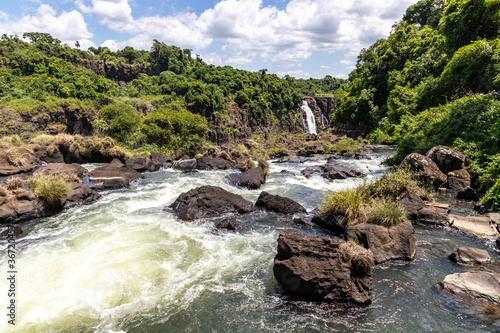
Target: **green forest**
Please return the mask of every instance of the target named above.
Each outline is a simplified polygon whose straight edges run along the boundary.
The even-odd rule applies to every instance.
[[[59,110],[91,115],[93,130],[103,135],[109,135],[131,148],[144,147],[151,150],[172,149],[195,150],[203,146],[207,131],[212,127],[224,132],[239,132],[228,106],[234,103],[245,112],[244,116],[253,132],[262,132],[275,127],[276,133],[297,131],[302,121],[297,109],[304,95],[329,95],[335,97],[337,105],[331,120],[333,126],[349,124],[352,128],[363,128],[370,142],[398,144],[398,154],[391,162],[395,164],[410,152],[423,152],[436,145],[448,145],[464,153],[467,157],[475,188],[484,193],[500,195],[500,0],[422,0],[407,9],[400,22],[395,23],[389,38],[379,40],[359,54],[356,67],[345,81],[328,76],[322,79],[298,79],[288,76],[281,78],[262,69],[254,72],[206,64],[190,50],[168,45],[155,39],[147,52],[129,47],[113,52],[105,47],[80,49],[77,42],[73,48],[44,32],[25,33],[22,37],[2,35],[0,42],[0,135],[25,134],[51,123],[56,116],[52,111]],[[37,125],[28,129],[21,124],[24,118]]]

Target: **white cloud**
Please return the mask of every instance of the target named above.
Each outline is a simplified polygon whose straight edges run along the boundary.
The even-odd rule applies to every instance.
[[[114,40],[105,40],[100,46],[109,48],[112,51],[118,51],[116,50],[120,49],[120,43]]]
[[[348,75],[346,74],[338,74],[334,76],[335,78],[342,79],[347,79],[348,77]]]
[[[327,65],[321,65],[320,68],[324,69],[328,69],[331,67]]]
[[[253,59],[251,58],[240,56],[234,56],[236,57],[231,57],[226,60],[226,64],[231,65],[244,65],[248,64],[253,63]]]
[[[87,25],[81,13],[75,10],[68,12],[64,11],[58,15],[54,8],[48,5],[44,4],[38,7],[35,15],[24,15],[17,19],[11,20],[8,16],[4,16],[0,24],[0,31],[9,35],[14,34],[21,35],[26,32],[42,32],[49,33],[54,37],[71,46],[74,46],[75,41],[79,39],[81,46],[94,44],[90,40],[94,35],[87,30]]]
[[[342,59],[340,62],[340,64],[345,65],[354,65],[354,61],[345,59]]]
[[[208,64],[217,65],[221,65],[222,63],[222,56],[216,53],[211,53],[207,54],[204,54],[200,55],[201,59]]]
[[[286,75],[288,75],[297,79],[301,79],[299,78],[305,79],[312,78],[310,77],[318,78],[320,78],[316,76],[312,76],[309,72],[301,71],[303,70],[300,70],[296,71],[287,71],[277,72],[276,74],[281,77],[283,77]]]
[[[87,6],[84,4],[84,0],[76,0],[77,9],[85,13],[95,14],[101,24],[105,24],[114,30],[121,30],[122,25],[133,21],[131,8],[127,0],[91,0],[91,6]]]

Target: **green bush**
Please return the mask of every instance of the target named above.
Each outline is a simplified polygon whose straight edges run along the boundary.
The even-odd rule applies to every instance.
[[[110,104],[99,110],[99,115],[104,123],[100,122],[101,127],[99,129],[103,131],[107,131],[109,135],[121,141],[125,141],[130,135],[139,123],[141,118],[137,111],[130,105],[126,104]]]
[[[500,212],[500,178],[496,181],[495,185],[490,188],[482,199],[482,202],[487,205],[490,209],[491,210],[495,212]]]
[[[70,184],[65,177],[61,177],[58,175],[32,175],[28,181],[29,186],[36,195],[44,200],[50,207],[55,208],[59,208],[62,204],[63,200],[67,198],[71,191]]]
[[[380,198],[384,198],[388,200],[395,200],[402,194],[407,191],[423,197],[430,198],[430,193],[424,188],[413,178],[413,174],[408,167],[402,167],[396,169],[394,172],[385,174],[366,186],[369,197]]]
[[[351,153],[358,152],[364,147],[364,143],[360,140],[355,140],[351,138],[345,138],[333,145],[333,150],[337,152],[338,153]]]

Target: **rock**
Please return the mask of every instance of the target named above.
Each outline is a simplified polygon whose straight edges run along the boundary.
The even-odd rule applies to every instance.
[[[250,157],[236,150],[227,148],[221,148],[215,147],[210,149],[199,159],[198,159],[196,168],[199,170],[223,170],[236,168],[242,171],[247,171],[250,167]]]
[[[152,171],[156,170],[154,165],[149,155],[141,155],[139,156],[132,157],[127,160],[126,160],[125,164],[127,168],[133,169],[139,172]]]
[[[398,204],[405,209],[411,219],[415,219],[418,215],[418,211],[423,208],[424,208],[425,204],[424,202],[419,195],[415,192],[409,192],[407,191],[402,194],[399,197],[397,201]]]
[[[495,227],[495,223],[489,214],[477,216],[464,217],[462,216],[450,214],[449,217],[450,225],[454,228],[461,230],[467,234],[487,239],[494,240],[499,236],[498,232]]]
[[[450,226],[450,221],[448,213],[449,213],[449,209],[444,209],[440,207],[428,205],[423,208],[419,210],[417,215],[415,221],[420,223],[427,224],[442,226]]]
[[[33,154],[39,159],[47,163],[64,163],[64,156],[59,150],[58,146],[54,144],[49,145],[45,144],[41,145],[42,146],[35,145]]]
[[[48,208],[44,201],[38,198],[30,191],[25,191],[18,194],[9,193],[5,196],[0,196],[0,223],[17,223],[24,221],[35,219],[52,215],[60,211],[61,210],[55,211]]]
[[[102,196],[94,190],[87,186],[79,183],[75,183],[71,183],[71,191],[69,196],[63,204],[64,209],[68,209],[77,206],[91,204],[98,200]]]
[[[306,209],[301,205],[292,199],[276,195],[269,194],[268,192],[263,191],[259,196],[256,202],[255,206],[260,208],[280,214],[291,215],[303,213],[307,213]]]
[[[329,230],[338,235],[343,235],[346,231],[348,225],[348,221],[345,217],[341,215],[327,214],[323,214],[319,212],[316,212],[313,217],[311,221],[312,223],[317,225],[328,230]]]
[[[230,213],[235,213],[242,214],[251,212],[255,210],[254,204],[239,195],[228,192],[220,187],[205,185],[183,193],[170,206],[180,219],[185,220],[191,220],[203,218],[207,218],[221,216]]]
[[[448,173],[447,176],[447,182],[445,185],[446,188],[457,191],[461,191],[468,187],[470,187],[471,183],[471,178],[469,172],[465,169],[459,169],[461,170],[456,170]]]
[[[115,159],[110,163],[101,167],[97,168],[90,172],[90,181],[94,184],[94,188],[100,190],[123,187],[128,187],[132,181],[133,181],[145,178],[142,174],[133,169],[127,168],[120,160]]]
[[[326,165],[308,167],[300,172],[301,174],[308,178],[314,175],[319,174],[324,178],[331,180],[352,178],[359,177],[364,177],[364,174],[355,170],[348,169],[344,167],[339,165],[329,164],[324,164]]]
[[[495,241],[495,242],[497,249],[500,249],[500,237],[498,237]]]
[[[480,199],[479,196],[475,190],[469,187],[468,187],[458,192],[457,197],[459,199],[469,200],[473,201],[477,201]]]
[[[174,168],[177,169],[179,169],[185,171],[189,171],[195,169],[197,165],[197,160],[195,159],[183,159],[174,164]]]
[[[153,166],[154,171],[156,171],[163,168],[167,168],[172,166],[173,160],[172,158],[166,155],[159,153],[155,152],[151,152],[151,155],[150,155]]]
[[[215,227],[216,229],[223,230],[236,231],[241,229],[242,227],[241,223],[237,221],[234,217],[228,217],[218,222]]]
[[[309,144],[300,150],[298,151],[297,155],[301,156],[305,156],[308,157],[317,154],[324,154],[325,150],[324,145],[320,142],[315,142],[309,143]]]
[[[8,236],[9,234],[15,236],[19,236],[24,234],[24,232],[19,224],[15,224],[13,225],[9,225],[8,228],[0,233],[0,238],[3,238]]]
[[[375,263],[376,264],[382,263],[391,260],[405,260],[410,261],[414,259],[416,254],[416,240],[413,225],[409,222],[404,222],[398,225],[388,228],[380,225],[365,223],[355,224],[348,227],[346,233],[347,239],[352,239],[356,240],[358,244],[372,251]]]
[[[249,189],[257,189],[261,187],[265,182],[265,176],[261,167],[257,167],[252,169],[251,169],[241,173],[233,173],[228,176],[229,181],[234,185],[243,187],[247,187]]]
[[[76,175],[77,177],[82,178],[89,175],[89,171],[83,167],[75,163],[71,164],[59,163],[50,163],[34,172],[34,174],[47,175],[55,175],[63,173],[72,174]]]
[[[324,301],[339,303],[346,305],[365,306],[371,304],[372,296],[372,280],[373,258],[370,252],[358,246],[351,250],[345,241],[338,239],[311,236],[289,228],[280,234],[278,240],[277,254],[274,260],[273,272],[276,280],[284,286],[289,293],[302,299]]]
[[[0,149],[0,176],[6,176],[29,172],[40,166],[43,163],[25,148],[9,148],[7,149]]]
[[[475,248],[467,247],[459,247],[456,251],[449,255],[450,260],[456,263],[468,265],[477,264],[484,264],[491,263],[491,258],[487,251]]]
[[[453,149],[446,146],[437,146],[432,148],[427,152],[426,156],[436,163],[440,170],[445,174],[454,170],[458,170],[463,168],[466,159],[463,154]]]
[[[280,173],[281,175],[290,176],[295,176],[297,175],[293,172],[288,170],[281,170]]]
[[[302,156],[298,156],[294,154],[289,154],[289,155],[281,157],[279,160],[274,162],[275,163],[304,163],[305,161],[305,157]]]
[[[472,272],[457,273],[446,276],[444,280],[438,284],[438,286],[454,294],[458,294],[459,295],[464,293],[474,298],[485,300],[490,302],[492,301],[498,303],[500,302],[500,273],[497,273],[485,271],[470,271]]]
[[[407,166],[415,173],[414,177],[418,180],[433,186],[437,188],[441,186],[446,183],[447,177],[439,168],[429,157],[416,153],[412,153],[405,157],[403,161],[401,162],[401,166]]]

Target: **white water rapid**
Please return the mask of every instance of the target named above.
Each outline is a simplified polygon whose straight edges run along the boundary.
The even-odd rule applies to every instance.
[[[306,118],[307,129],[308,133],[315,134],[317,134],[317,131],[315,117],[306,100],[304,100],[301,105],[301,109],[305,112]]]

